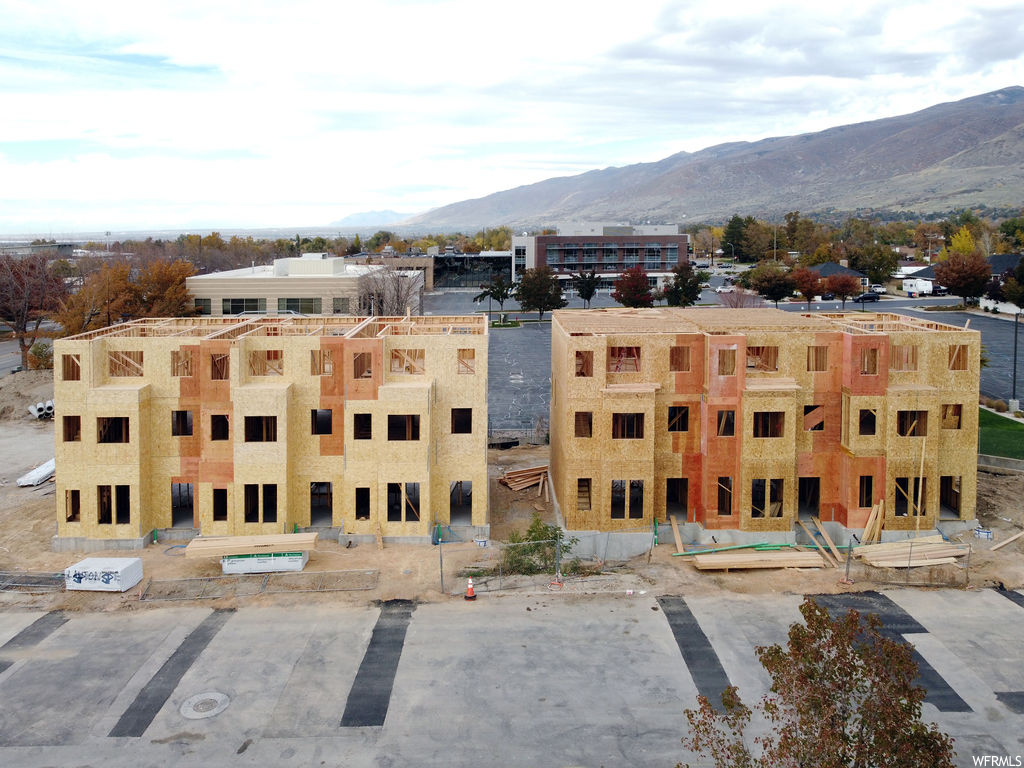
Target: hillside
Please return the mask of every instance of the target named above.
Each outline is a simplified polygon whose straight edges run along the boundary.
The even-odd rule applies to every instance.
[[[468,228],[506,224],[518,227],[545,226],[557,221],[640,220],[669,223],[725,219],[735,213],[773,217],[792,210],[811,211],[885,209],[930,213],[983,204],[993,207],[1022,205],[1024,195],[1024,88],[1016,86],[954,102],[941,104],[911,114],[832,128],[814,133],[718,145],[693,153],[682,152],[657,162],[596,170],[570,177],[560,177],[441,207],[407,220],[406,224],[440,228]]]

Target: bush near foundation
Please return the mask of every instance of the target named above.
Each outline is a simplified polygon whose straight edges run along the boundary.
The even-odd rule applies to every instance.
[[[953,768],[953,739],[920,719],[926,690],[914,682],[918,672],[911,645],[883,636],[877,615],[862,617],[855,609],[833,621],[826,610],[809,598],[799,607],[805,622],[791,625],[787,647],[777,645],[756,647],[758,658],[771,677],[772,687],[755,707],[769,727],[766,734],[750,739],[745,734],[753,711],[743,704],[734,685],[722,693],[723,712],[715,711],[706,697],[698,697],[699,709],[685,711],[691,731],[681,742],[719,768],[785,768],[803,766],[822,768]]]
[[[578,539],[567,535],[559,526],[546,524],[541,521],[536,511],[526,532],[512,531],[508,541],[502,552],[501,566],[503,573],[525,574],[553,573],[556,565],[556,541],[560,547],[563,573],[577,572],[581,564],[577,557],[570,562],[567,558]]]

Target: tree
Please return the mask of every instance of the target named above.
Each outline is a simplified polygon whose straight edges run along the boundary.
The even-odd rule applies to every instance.
[[[351,243],[347,249],[346,253],[349,255],[356,255],[362,252],[363,248],[360,238],[357,233]]]
[[[824,284],[826,291],[831,292],[841,300],[843,310],[845,310],[845,303],[848,299],[861,293],[862,287],[860,280],[852,275],[844,274],[834,274],[827,277]]]
[[[778,645],[756,647],[757,657],[772,679],[771,689],[755,707],[769,725],[768,733],[750,740],[745,734],[753,711],[743,704],[734,685],[722,692],[723,713],[714,710],[706,697],[698,696],[698,710],[685,710],[691,733],[681,740],[686,748],[711,760],[719,768],[794,768],[813,765],[817,768],[953,768],[953,739],[920,719],[926,690],[914,683],[918,670],[909,644],[883,634],[879,617],[870,614],[863,620],[855,609],[833,620],[825,609],[809,598],[799,607],[805,623],[791,624],[786,647]]]
[[[130,278],[131,270],[127,263],[103,263],[99,270],[89,275],[77,292],[65,298],[54,318],[61,327],[63,335],[72,335],[108,326],[135,312],[137,305],[136,289]]]
[[[23,368],[29,368],[29,351],[39,337],[44,335],[40,330],[42,322],[59,307],[66,290],[63,278],[48,269],[46,254],[40,253],[23,258],[0,257],[0,317],[10,325],[13,337],[17,339]]]
[[[1012,276],[1008,277],[1003,286],[1003,293],[1007,301],[1011,302],[1019,308],[1024,309],[1024,257],[1022,257],[1013,271]]]
[[[791,295],[795,286],[791,276],[786,272],[776,262],[763,262],[747,273],[747,282],[750,288],[767,300],[773,301],[777,309],[780,300]]]
[[[851,251],[850,267],[866,274],[872,283],[883,284],[889,279],[898,267],[898,254],[889,246],[875,243],[871,243],[856,251]]]
[[[524,311],[538,311],[538,319],[542,320],[545,311],[559,309],[566,306],[567,302],[562,296],[561,287],[557,277],[550,267],[542,266],[524,270],[521,274],[520,281],[515,293],[515,297]]]
[[[188,262],[183,260],[171,261],[160,259],[151,261],[140,271],[136,284],[137,309],[132,314],[148,317],[185,317],[197,314],[193,298],[186,287],[186,278],[195,274],[195,268]]]
[[[360,311],[368,314],[380,316],[403,316],[408,312],[419,314],[421,303],[420,290],[422,285],[417,280],[389,266],[374,268],[359,277],[357,287]]]
[[[573,275],[573,284],[581,300],[585,302],[587,308],[590,308],[590,303],[596,292],[600,281],[593,269],[591,271]]]
[[[735,254],[736,259],[743,260],[746,255],[744,236],[744,219],[737,214],[732,217],[726,225],[722,236],[723,250],[725,252],[726,247],[730,246],[728,252],[730,255]]]
[[[822,283],[820,275],[816,272],[805,267],[800,267],[790,272],[790,277],[796,289],[806,301],[808,312],[811,308],[811,303],[815,296],[819,295],[822,291]]]
[[[499,311],[503,311],[503,303],[512,297],[514,292],[514,286],[506,280],[503,273],[498,273],[496,277],[489,283],[480,284],[481,293],[474,297],[474,301],[479,301],[485,299],[496,301],[499,305]]]
[[[667,304],[671,306],[685,307],[693,305],[699,300],[701,293],[701,283],[702,273],[695,272],[691,264],[687,262],[672,269],[672,279],[664,286],[663,295]]]
[[[627,307],[639,308],[643,307],[648,308],[653,306],[653,298],[647,275],[639,265],[623,271],[620,276],[614,283],[614,289],[611,296],[615,301]]]
[[[933,267],[938,283],[948,288],[953,295],[960,297],[965,305],[969,299],[980,297],[984,292],[991,273],[990,265],[978,252],[967,255],[958,253],[951,253],[945,261],[938,263]]]

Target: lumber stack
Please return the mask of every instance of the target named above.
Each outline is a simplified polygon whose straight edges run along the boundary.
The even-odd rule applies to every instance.
[[[863,544],[868,544],[880,541],[881,532],[884,521],[884,498],[872,506],[861,540]]]
[[[185,548],[185,557],[221,557],[234,555],[284,553],[310,551],[315,549],[318,532],[289,534],[211,537],[198,537],[191,540]]]
[[[695,555],[692,560],[698,570],[762,569],[767,568],[823,568],[825,564],[822,556],[815,552],[775,551],[738,552],[734,551]]]
[[[515,491],[523,490],[535,485],[539,485],[537,496],[541,495],[547,482],[548,465],[506,471],[499,479],[500,483]]]
[[[880,544],[863,545],[853,550],[853,555],[868,564],[876,567],[899,568],[950,564],[968,553],[968,549],[944,541],[940,535],[916,537],[905,541]]]

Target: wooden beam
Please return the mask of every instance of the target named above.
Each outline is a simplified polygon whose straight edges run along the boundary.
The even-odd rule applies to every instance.
[[[1024,530],[1017,533],[990,548],[990,551],[994,551],[999,549],[1016,540],[1024,536]]]
[[[677,522],[676,515],[673,514],[668,516],[672,529],[677,552],[683,552],[683,545]]]
[[[838,563],[834,561],[826,550],[817,541],[813,533],[801,520],[797,519],[797,523],[808,535],[812,543],[820,552],[823,560],[832,567],[838,567]]]
[[[192,539],[185,548],[185,557],[220,557],[233,555],[298,552],[314,550],[318,533],[308,533],[244,536],[200,537]]]
[[[821,523],[818,517],[812,516],[812,521],[822,536],[833,556],[834,556],[838,563],[843,563],[844,559],[840,554],[827,532]]]

